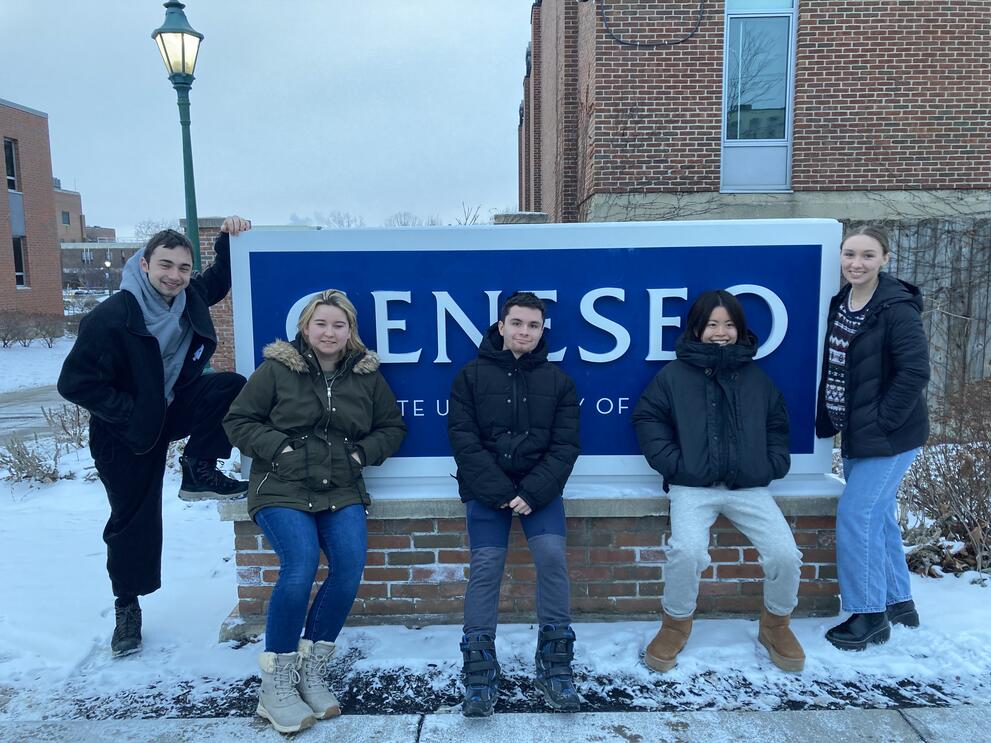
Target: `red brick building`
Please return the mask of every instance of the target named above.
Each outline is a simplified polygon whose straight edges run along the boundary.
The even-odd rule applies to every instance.
[[[85,217],[82,211],[81,196],[78,192],[60,188],[61,184],[58,179],[54,179],[55,216],[58,233],[59,243],[80,243],[86,240],[86,230]]]
[[[556,222],[645,219],[822,216],[844,219],[894,219],[929,216],[988,214],[991,189],[991,51],[991,1],[961,0],[952,3],[849,0],[675,0],[671,2],[540,0],[533,5],[519,128],[520,211],[544,211]]]
[[[0,311],[14,311],[61,316],[63,312],[60,255],[55,216],[55,207],[47,114],[0,99],[0,139],[2,139],[6,196],[0,199]]]

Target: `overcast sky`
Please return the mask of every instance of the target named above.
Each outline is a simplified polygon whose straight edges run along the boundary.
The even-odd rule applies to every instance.
[[[482,217],[517,205],[517,126],[532,0],[267,0],[188,0],[185,11],[191,25],[204,35],[191,94],[192,141],[199,216],[220,216],[237,211],[261,224],[288,224],[291,217],[343,209],[361,216],[370,227],[401,210],[454,222],[463,203],[482,206]],[[0,98],[48,113],[54,174],[65,188],[80,191],[87,224],[114,227],[127,236],[138,221],[184,216],[181,143],[176,98],[150,33],[164,21],[163,3],[152,0],[0,0],[5,63],[0,68]]]

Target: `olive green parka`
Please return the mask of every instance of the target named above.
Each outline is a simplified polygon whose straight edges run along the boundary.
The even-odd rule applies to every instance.
[[[342,360],[335,372],[326,377],[308,345],[299,336],[292,342],[276,341],[263,348],[263,360],[232,404],[222,424],[232,444],[252,459],[248,493],[248,508],[252,519],[259,509],[272,506],[286,507],[315,513],[370,502],[362,476],[362,465],[380,465],[398,449],[407,431],[393,393],[379,371],[379,359],[372,351],[354,354]],[[360,457],[362,464],[354,460],[354,452]]]

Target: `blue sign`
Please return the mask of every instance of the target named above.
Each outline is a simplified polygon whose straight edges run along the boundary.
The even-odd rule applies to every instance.
[[[815,398],[826,304],[838,284],[839,224],[830,220],[756,220],[743,222],[647,223],[291,232],[256,231],[237,239],[234,250],[236,346],[239,372],[248,373],[261,361],[262,347],[276,338],[293,337],[299,311],[311,294],[333,287],[345,291],[357,308],[360,336],[383,359],[382,371],[396,395],[410,430],[394,462],[438,464],[403,472],[450,472],[446,416],[451,383],[458,370],[477,354],[477,346],[505,298],[515,290],[530,290],[545,298],[547,307],[545,339],[552,359],[574,378],[582,407],[582,459],[576,473],[647,473],[631,424],[631,411],[647,382],[671,358],[691,303],[704,290],[726,287],[738,295],[760,344],[758,360],[784,394],[792,421],[791,445],[797,471],[829,471],[814,433]]]

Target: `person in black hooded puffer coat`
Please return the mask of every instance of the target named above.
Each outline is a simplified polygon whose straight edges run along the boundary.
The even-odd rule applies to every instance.
[[[575,712],[580,706],[571,671],[575,635],[570,625],[570,586],[566,562],[563,490],[579,453],[579,405],[573,380],[549,360],[543,334],[544,302],[528,291],[511,295],[502,307],[501,320],[487,330],[476,358],[463,367],[453,382],[448,415],[449,435],[457,468],[460,497],[464,500],[471,555],[469,583],[465,595],[463,643],[465,693],[463,715],[477,717],[492,715],[500,673],[495,651],[499,596],[513,515],[518,515],[536,567],[538,632],[536,685],[552,708]]]
[[[830,303],[817,410],[816,430],[818,437],[832,437],[840,432],[845,486],[837,511],[836,543],[838,576],[842,609],[852,614],[825,634],[828,641],[841,650],[857,650],[889,640],[892,623],[916,628],[920,621],[911,594],[910,580],[896,514],[898,486],[928,437],[929,427],[924,391],[929,378],[928,343],[922,323],[922,295],[918,288],[881,271],[891,258],[886,233],[877,226],[863,226],[847,234],[840,248],[841,271],[847,283]]]
[[[662,475],[669,496],[671,533],[664,572],[663,620],[661,629],[645,650],[644,661],[652,669],[665,672],[674,667],[691,631],[701,573],[709,566],[709,528],[722,513],[757,547],[765,576],[764,601],[758,638],[775,664],[784,670],[799,671],[804,667],[804,652],[789,627],[789,617],[797,603],[801,558],[789,526],[766,487],[772,480],[786,476],[790,465],[788,416],[782,396],[769,377],[753,362],[758,338],[748,330],[740,302],[729,292],[719,290],[702,293],[689,311],[685,334],[677,341],[677,359],[668,364],[651,380],[634,409],[633,420],[640,446],[649,464]]]

